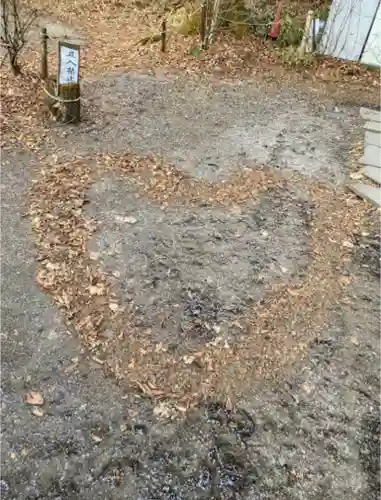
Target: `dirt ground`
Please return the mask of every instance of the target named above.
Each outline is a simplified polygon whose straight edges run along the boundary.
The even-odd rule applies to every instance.
[[[358,135],[359,110],[295,90],[250,83],[235,84],[121,73],[87,80],[84,85],[84,122],[76,128],[49,123],[49,139],[32,153],[11,145],[2,156],[2,469],[1,492],[4,499],[163,499],[278,500],[333,499],[373,500],[379,497],[379,457],[380,435],[379,406],[379,279],[380,249],[377,213],[370,213],[368,222],[351,235],[349,258],[340,263],[337,276],[349,282],[344,295],[324,309],[324,328],[310,325],[303,353],[276,378],[248,378],[245,389],[231,405],[217,396],[199,400],[180,416],[166,414],[166,403],[108,375],[87,344],[57,310],[56,303],[36,285],[38,241],[31,230],[31,218],[23,217],[29,205],[28,193],[42,167],[53,173],[58,164],[82,157],[158,154],[164,163],[171,162],[186,179],[220,189],[236,174],[268,163],[281,176],[296,172],[308,181],[328,186],[333,198],[347,177],[346,163],[351,145]],[[155,179],[126,174],[123,178],[105,167],[87,190],[84,216],[94,218],[98,225],[87,243],[86,252],[95,255],[111,278],[110,285],[139,333],[149,329],[150,343],[182,355],[218,341],[238,347],[248,341],[238,320],[249,315],[251,306],[262,303],[269,287],[304,280],[312,255],[316,206],[303,184],[276,185],[258,192],[230,208],[201,198],[190,203],[175,199],[160,200],[141,189]],[[29,390],[39,391],[45,399],[39,413],[24,401]],[[122,361],[129,344],[123,338],[113,355]],[[363,203],[348,195],[348,210],[355,215]],[[277,356],[287,358],[289,338]],[[273,339],[270,331],[258,338],[258,343]],[[310,310],[300,309],[297,318],[308,317]],[[60,210],[62,201],[57,190],[55,205]]]

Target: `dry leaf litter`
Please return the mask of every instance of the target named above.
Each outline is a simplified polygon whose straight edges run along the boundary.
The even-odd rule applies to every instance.
[[[196,181],[155,157],[143,158],[133,155],[101,155],[92,159],[80,159],[66,164],[44,167],[32,188],[29,213],[36,236],[39,266],[37,280],[42,289],[50,293],[70,324],[80,335],[94,359],[127,385],[133,385],[147,395],[157,400],[176,401],[178,411],[184,411],[201,398],[216,394],[228,399],[253,389],[253,381],[267,379],[279,374],[292,362],[302,357],[325,324],[329,307],[341,300],[345,300],[345,290],[351,279],[342,272],[345,262],[351,258],[353,236],[364,222],[368,209],[354,197],[350,197],[342,191],[314,184],[294,174],[283,176],[269,168],[247,169],[229,181],[218,184]],[[206,204],[233,210],[243,206],[246,200],[257,198],[267,190],[289,185],[306,190],[314,207],[309,226],[310,246],[308,267],[297,280],[270,287],[261,303],[253,304],[250,313],[236,319],[243,332],[238,341],[230,344],[218,336],[196,351],[192,350],[178,357],[167,345],[152,342],[151,330],[133,327],[128,321],[128,311],[109,282],[111,278],[98,260],[98,255],[88,253],[88,241],[97,228],[97,221],[85,214],[86,192],[96,179],[111,171],[115,175],[137,179],[142,196],[160,201],[164,210],[173,203],[191,206]],[[156,412],[164,414],[166,406],[158,406]]]

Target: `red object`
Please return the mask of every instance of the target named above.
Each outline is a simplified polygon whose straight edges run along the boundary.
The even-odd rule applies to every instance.
[[[268,36],[273,39],[275,39],[279,36],[281,29],[281,24],[280,20],[281,14],[281,6],[282,2],[279,2],[277,8],[274,19],[274,21],[268,33]]]

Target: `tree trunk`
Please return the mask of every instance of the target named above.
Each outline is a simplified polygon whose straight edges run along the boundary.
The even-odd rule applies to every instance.
[[[21,73],[21,69],[19,64],[18,63],[17,59],[17,55],[12,54],[11,56],[10,54],[10,61],[12,72],[14,76],[19,76]]]

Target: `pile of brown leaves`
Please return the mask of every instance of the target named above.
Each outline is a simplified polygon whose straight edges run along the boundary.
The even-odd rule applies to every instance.
[[[342,299],[350,279],[342,273],[343,264],[350,259],[352,235],[364,221],[367,210],[362,203],[340,191],[312,184],[297,175],[282,178],[269,169],[249,170],[218,186],[193,180],[177,170],[154,159],[129,156],[100,156],[96,158],[97,169],[91,159],[82,159],[65,165],[49,166],[41,172],[31,191],[30,215],[36,236],[40,265],[37,280],[41,287],[51,294],[70,324],[78,333],[90,350],[93,358],[106,367],[119,379],[127,381],[155,399],[176,400],[179,408],[185,409],[197,399],[211,393],[222,394],[229,398],[252,389],[254,381],[279,374],[290,363],[304,354],[327,320],[327,309]],[[124,306],[110,286],[110,280],[99,262],[99,255],[88,253],[87,244],[98,223],[85,214],[86,191],[96,179],[110,169],[122,176],[127,174],[136,178],[141,187],[141,195],[161,201],[164,207],[171,203],[194,204],[201,203],[222,204],[233,210],[242,205],[246,200],[257,197],[270,186],[287,184],[307,190],[315,208],[311,224],[311,250],[309,267],[297,283],[285,283],[270,289],[262,302],[254,305],[250,315],[236,320],[245,333],[233,346],[218,337],[196,352],[190,352],[180,357],[170,351],[166,345],[153,343],[150,329],[139,330],[128,323]]]
[[[17,146],[26,149],[37,150],[39,145],[47,138],[49,130],[44,125],[41,119],[43,112],[43,103],[41,97],[40,83],[38,79],[30,74],[26,74],[21,77],[16,78],[12,78],[10,74],[2,72],[0,75],[0,90],[1,108],[0,121],[2,146],[5,150]]]

